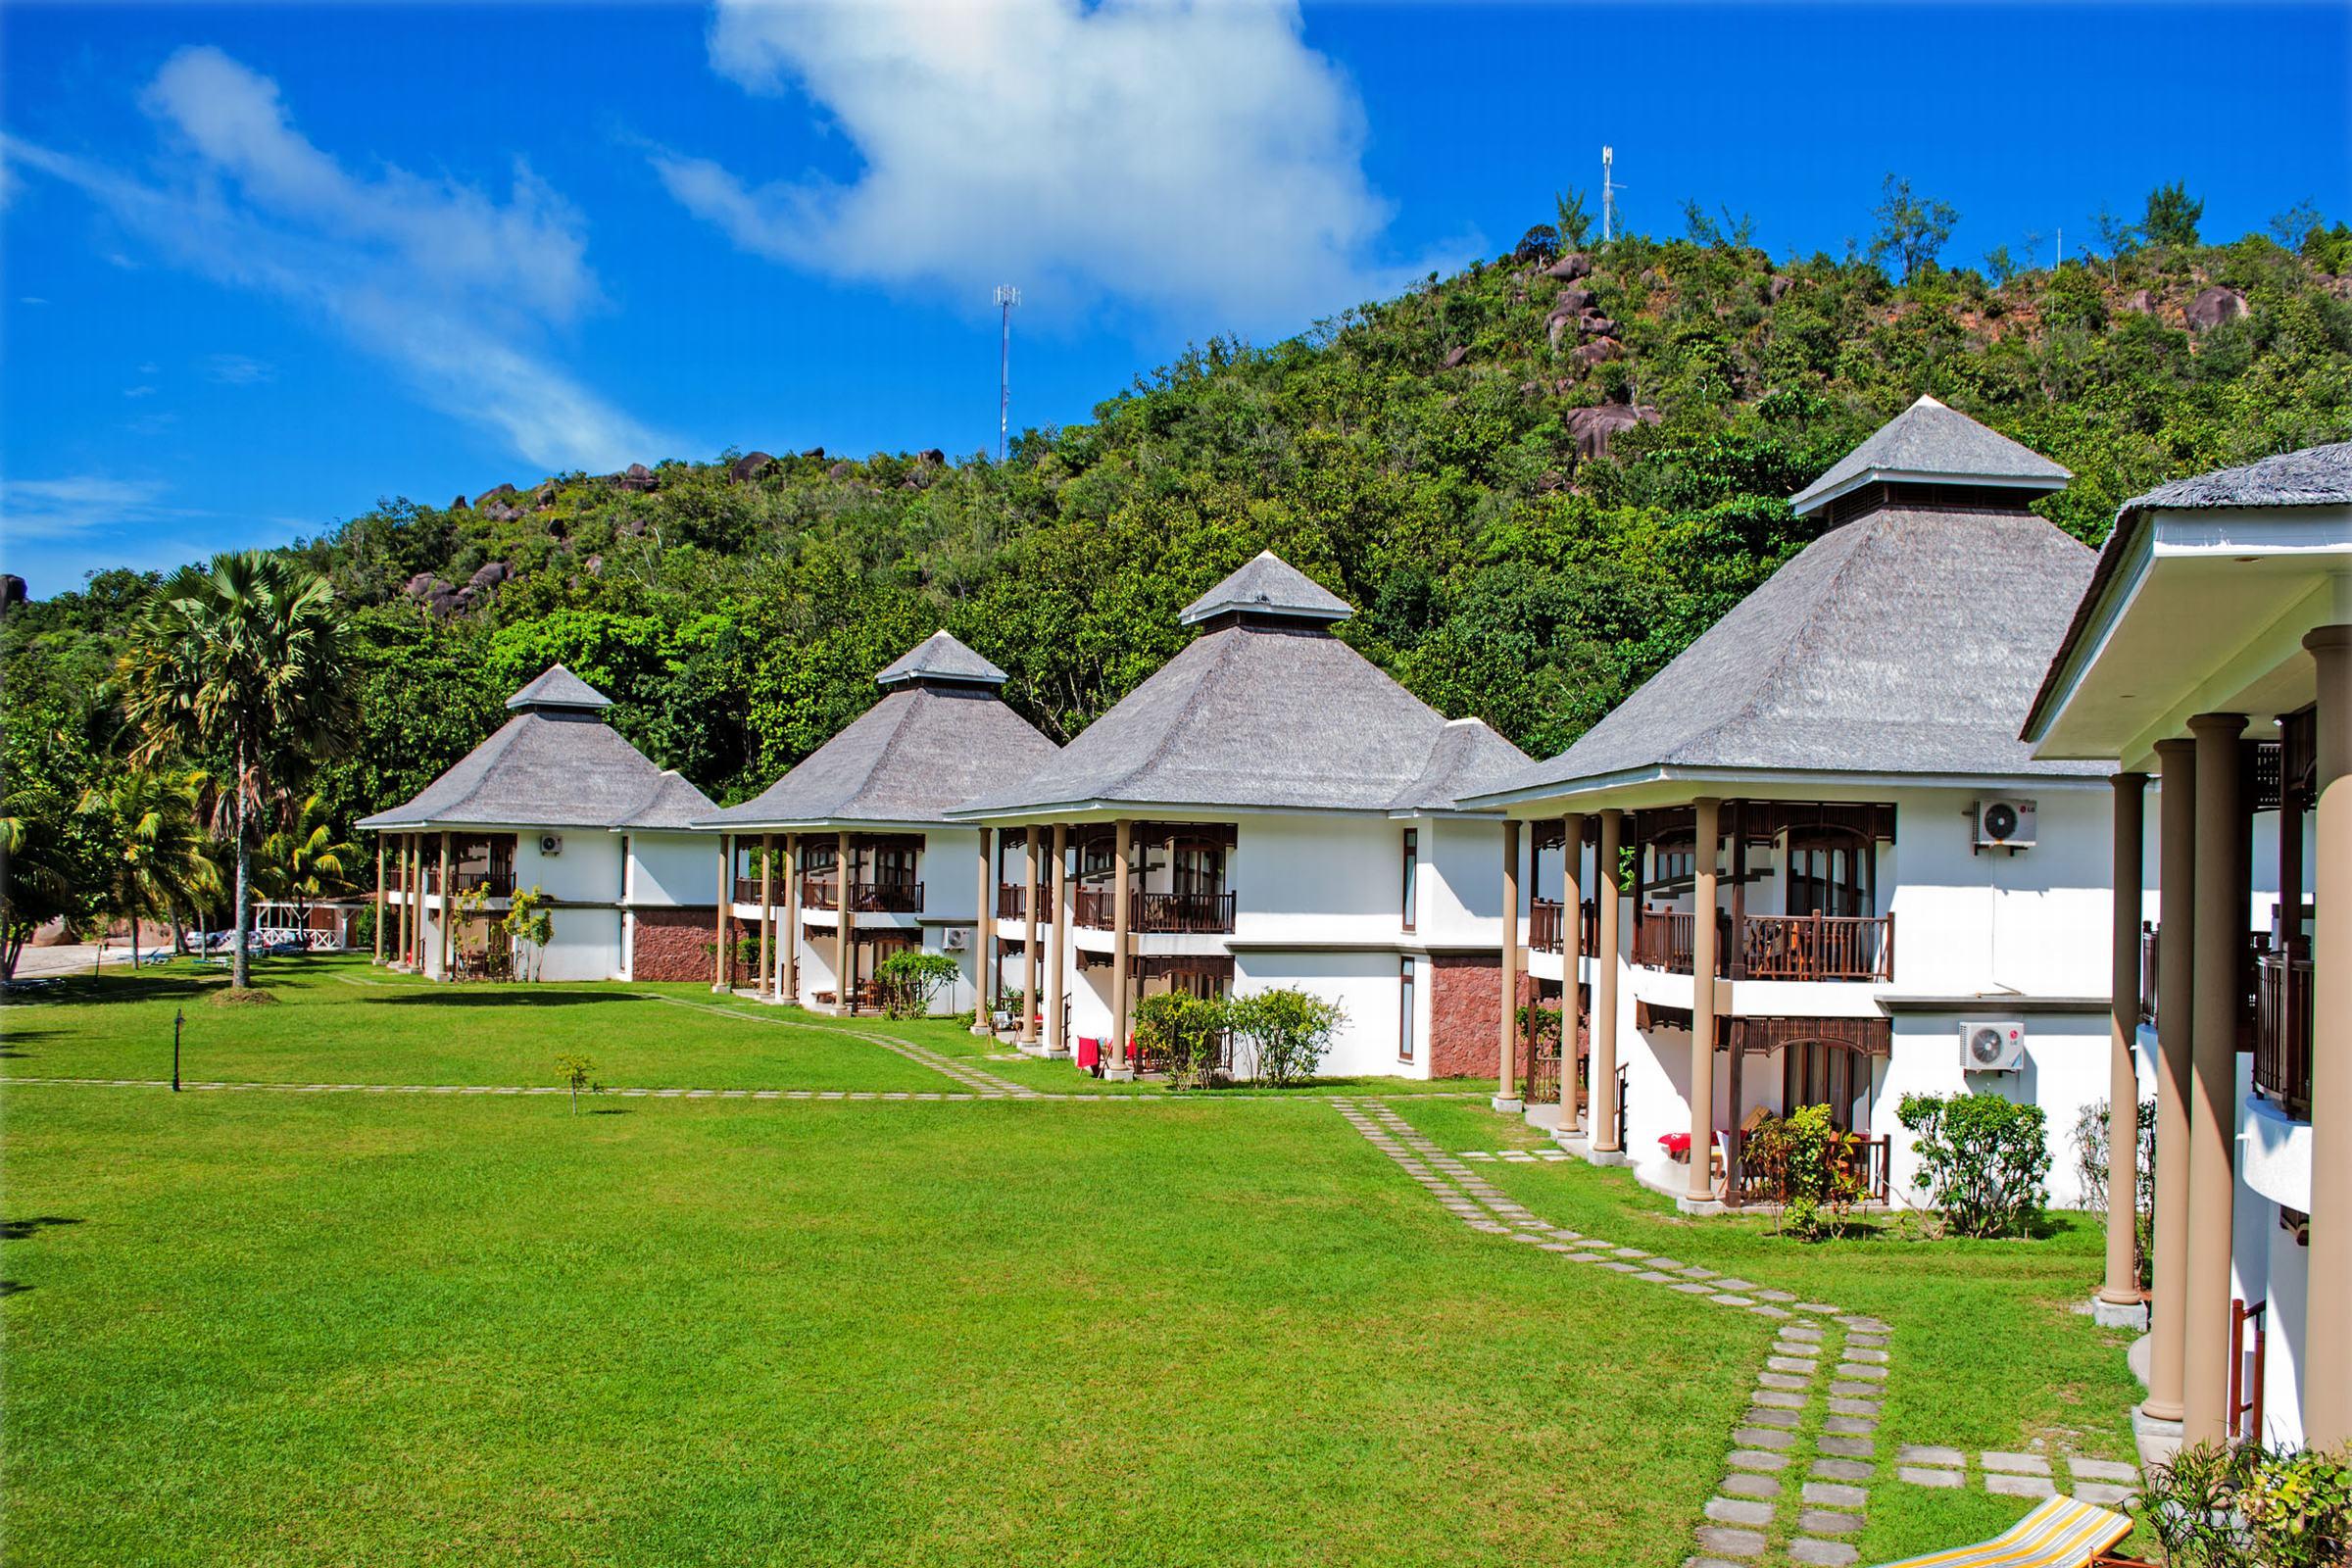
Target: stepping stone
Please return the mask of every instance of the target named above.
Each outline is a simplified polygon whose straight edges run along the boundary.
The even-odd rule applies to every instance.
[[[2108,1506],[2119,1506],[2131,1502],[2137,1494],[2137,1486],[2132,1486],[2091,1481],[2080,1481],[2075,1484],[2073,1494],[2078,1500]]]
[[[1614,1250],[1617,1255],[1621,1257],[1639,1259],[1651,1256],[1643,1250],[1627,1246],[1618,1246]]]
[[[1758,1290],[1755,1294],[1762,1299],[1778,1303],[1793,1302],[1796,1298],[1792,1293],[1777,1290]]]
[[[1632,1273],[1637,1272],[1637,1266],[1633,1263],[1611,1258],[1596,1258],[1604,1268],[1623,1273]]]
[[[1867,1506],[1868,1493],[1861,1487],[1831,1481],[1809,1481],[1803,1484],[1801,1494],[1803,1501],[1827,1507],[1846,1509],[1859,1509]]]
[[[1862,1348],[1854,1347],[1850,1341],[1843,1353],[1845,1360],[1852,1362],[1864,1362],[1885,1366],[1888,1360],[1887,1352],[1882,1349]]]
[[[1807,1324],[1795,1324],[1781,1331],[1781,1337],[1785,1339],[1807,1341],[1817,1344],[1824,1339],[1823,1331],[1818,1327]]]
[[[1820,1451],[1827,1454],[1851,1458],[1864,1459],[1871,1457],[1875,1450],[1874,1443],[1868,1438],[1825,1436],[1818,1440],[1817,1446]]]
[[[1885,1390],[1879,1385],[1874,1383],[1845,1381],[1833,1381],[1830,1386],[1830,1394],[1835,1396],[1858,1399],[1875,1399],[1883,1396]]]
[[[1726,1557],[1752,1558],[1762,1555],[1766,1545],[1766,1537],[1759,1531],[1719,1526],[1703,1526],[1695,1531],[1696,1543],[1703,1550]]]
[[[1777,1497],[1782,1486],[1777,1478],[1764,1475],[1734,1473],[1725,1477],[1720,1486],[1721,1492],[1733,1497],[1769,1500]]]
[[[1842,1396],[1834,1396],[1828,1401],[1829,1409],[1837,1415],[1865,1418],[1875,1418],[1880,1410],[1876,1400]],[[1840,1386],[1833,1385],[1833,1393]]]
[[[1791,1462],[1787,1454],[1748,1448],[1737,1448],[1730,1453],[1728,1463],[1736,1469],[1776,1473],[1785,1469]],[[1772,1434],[1777,1437],[1786,1437],[1782,1434]]]
[[[1985,1476],[1984,1484],[1987,1491],[1998,1494],[2039,1498],[2045,1498],[2055,1494],[2054,1483],[2048,1477],[1995,1474]]]
[[[1656,1283],[1673,1283],[1673,1277],[1653,1270],[1642,1270],[1634,1275],[1638,1280]]]
[[[1746,1446],[1740,1452],[1749,1449],[1787,1449],[1794,1446],[1795,1438],[1791,1432],[1763,1427],[1744,1427],[1734,1431],[1734,1441]]]
[[[1788,1319],[1791,1314],[1785,1308],[1767,1303],[1758,1303],[1747,1308],[1751,1313],[1775,1319]]]
[[[1798,1521],[1799,1528],[1816,1535],[1835,1536],[1857,1534],[1863,1529],[1865,1521],[1861,1516],[1819,1509],[1807,1509],[1799,1512]]]
[[[1897,1480],[1911,1484],[1930,1488],[1954,1489],[1962,1486],[1964,1478],[1960,1471],[1913,1465],[1898,1465],[1896,1472]]]
[[[1834,1373],[1838,1377],[1884,1383],[1888,1374],[1885,1366],[1861,1364],[1846,1361],[1837,1366]]]
[[[1839,1316],[1838,1321],[1850,1331],[1864,1334],[1883,1335],[1890,1332],[1889,1326],[1873,1316]]]
[[[1826,1303],[1801,1301],[1796,1304],[1796,1311],[1825,1315],[1835,1315],[1838,1309],[1834,1306]]]
[[[1887,1335],[1884,1334],[1856,1333],[1849,1336],[1848,1342],[1849,1346],[1873,1348],[1885,1348],[1887,1343]]]
[[[1859,1555],[1857,1548],[1847,1543],[1823,1541],[1800,1537],[1790,1541],[1788,1551],[1791,1560],[1808,1568],[1845,1568],[1856,1561]]]
[[[1988,1471],[2047,1477],[2052,1473],[2050,1461],[2043,1456],[2015,1452],[1994,1450],[1984,1452],[1980,1456],[1983,1467]]]
[[[1801,1424],[1801,1416],[1799,1410],[1763,1407],[1751,1407],[1746,1413],[1745,1419],[1758,1426],[1793,1429]]]
[[[2073,1475],[2079,1480],[2085,1479],[2102,1482],[2136,1484],[2139,1479],[2137,1468],[2131,1464],[2074,1456],[2070,1456],[2068,1462]]]
[[[1896,1459],[1905,1463],[1958,1468],[1965,1466],[1966,1460],[1962,1451],[1952,1447],[1915,1445],[1898,1446]]]
[[[1553,1252],[1572,1252],[1576,1250],[1564,1243],[1556,1242],[1542,1243],[1542,1250]]]
[[[1713,1294],[1709,1298],[1722,1304],[1745,1307],[1754,1304],[1750,1298],[1731,1293]],[[1712,1282],[1719,1285],[1723,1282]]]
[[[1867,1482],[1874,1475],[1874,1468],[1871,1464],[1849,1459],[1825,1458],[1815,1460],[1811,1468],[1811,1475],[1822,1480],[1848,1482]]]
[[[1796,1410],[1801,1410],[1807,1401],[1800,1395],[1768,1389],[1754,1393],[1752,1402],[1758,1405]]]
[[[1768,1371],[1759,1374],[1757,1381],[1760,1387],[1771,1390],[1800,1392],[1808,1388],[1808,1380],[1802,1377]]]
[[[1686,1281],[1673,1284],[1672,1289],[1680,1293],[1702,1295],[1711,1294],[1711,1287],[1703,1282]]]
[[[1720,1288],[1731,1291],[1753,1291],[1759,1288],[1752,1283],[1739,1278],[1726,1277],[1719,1281]]]
[[[1758,1500],[1718,1496],[1710,1499],[1703,1509],[1707,1518],[1719,1524],[1749,1526],[1767,1526],[1772,1522],[1774,1510],[1770,1503]]]
[[[1831,1414],[1824,1419],[1823,1428],[1826,1433],[1843,1436],[1866,1436],[1875,1432],[1878,1424],[1874,1418],[1843,1414]]]
[[[1681,1272],[1687,1266],[1676,1260],[1661,1256],[1653,1255],[1649,1260],[1652,1267],[1662,1270]]]
[[[1701,1266],[1691,1265],[1679,1270],[1689,1278],[1703,1280],[1716,1278],[1715,1272]]]
[[[1810,1358],[1801,1358],[1785,1354],[1769,1355],[1766,1364],[1768,1369],[1774,1372],[1809,1376],[1818,1370],[1818,1362]]]
[[[1685,1559],[1684,1568],[1739,1568],[1739,1566],[1721,1558],[1694,1556]]]

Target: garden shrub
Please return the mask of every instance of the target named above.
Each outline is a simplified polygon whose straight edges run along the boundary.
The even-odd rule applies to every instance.
[[[1804,1105],[1786,1117],[1768,1117],[1744,1140],[1748,1156],[1758,1161],[1784,1193],[1779,1229],[1803,1241],[1823,1240],[1840,1230],[1850,1209],[1864,1195],[1856,1162],[1858,1139],[1836,1128],[1827,1104]]]
[[[882,960],[875,969],[875,982],[887,1015],[895,1019],[909,1019],[927,1015],[933,998],[959,978],[960,970],[956,958],[942,953],[932,953],[910,948],[898,951]]]
[[[1960,1094],[1946,1096],[1910,1094],[1898,1103],[1898,1120],[1915,1135],[1915,1152],[1922,1166],[1916,1184],[1951,1230],[1966,1237],[2026,1235],[2046,1207],[2050,1158],[2045,1140],[2046,1116],[2040,1107],[1992,1096]]]
[[[2352,1559],[2352,1450],[2315,1451],[2250,1442],[2232,1446],[2201,1445],[2182,1449],[2170,1463],[2154,1467],[2134,1510],[2155,1536],[2170,1568],[2333,1568]]]
[[[1312,1076],[1347,1015],[1341,1004],[1300,990],[1280,988],[1250,994],[1228,1004],[1229,1025],[1236,1041],[1237,1064],[1246,1052],[1251,1077],[1258,1083],[1278,1087]]]
[[[2108,1102],[2100,1101],[2083,1105],[2071,1132],[2076,1173],[2084,1193],[2083,1208],[2088,1212],[2104,1218],[2108,1201],[2110,1115]],[[2138,1103],[2135,1200],[2135,1263],[2137,1280],[2144,1288],[2152,1283],[2152,1256],[2156,1104],[2153,1098]]]
[[[1219,1055],[1226,1026],[1227,1004],[1175,992],[1143,997],[1135,1008],[1135,1036],[1147,1054],[1166,1060],[1171,1085],[1180,1088],[1211,1088],[1219,1066]]]

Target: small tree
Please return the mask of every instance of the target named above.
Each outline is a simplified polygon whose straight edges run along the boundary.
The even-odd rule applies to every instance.
[[[2199,243],[2199,227],[2204,204],[2187,196],[2183,181],[2177,180],[2168,185],[2160,185],[2149,193],[2139,227],[2148,244],[2159,247],[2193,247]]]
[[[2111,285],[2120,279],[2120,262],[2137,250],[2143,233],[2139,226],[2126,221],[2103,205],[2093,217],[2093,228],[2107,252]]]
[[[589,1057],[575,1054],[565,1054],[556,1058],[556,1066],[569,1091],[572,1114],[576,1114],[578,1097],[584,1091],[592,1094],[602,1092],[603,1085],[594,1078],[595,1065]]]
[[[335,839],[318,795],[311,793],[290,806],[281,824],[266,836],[254,855],[250,877],[261,900],[287,904],[295,909],[298,924],[307,932],[312,906],[350,889],[349,867],[359,861],[360,852],[356,845]]]
[[[1904,1095],[1896,1109],[1900,1122],[1915,1134],[1915,1153],[1921,1168],[1915,1184],[1953,1231],[1963,1236],[1989,1237],[2028,1233],[2046,1205],[2050,1156],[2046,1142],[2046,1117],[2041,1107],[1987,1095]]]
[[[552,901],[536,883],[526,890],[517,890],[511,898],[509,910],[500,923],[508,937],[514,953],[526,954],[523,963],[516,965],[518,979],[537,980],[542,970],[545,950],[552,941]]]
[[[1883,265],[1890,256],[1899,264],[1901,280],[1907,282],[1935,263],[1958,219],[1957,211],[1948,203],[1915,195],[1908,180],[1888,172],[1884,182],[1882,203],[1872,212],[1879,224],[1868,251],[1871,262]]]
[[[103,833],[111,856],[105,895],[113,910],[130,918],[134,969],[138,961],[141,916],[152,915],[167,919],[196,898],[219,890],[218,872],[205,853],[196,780],[189,775],[129,768],[84,793],[77,809]]]
[[[1587,206],[1587,195],[1582,189],[1571,187],[1555,196],[1556,231],[1567,245],[1580,250],[1586,246],[1593,220]]]
[[[928,1014],[932,1001],[960,977],[960,967],[952,956],[907,947],[891,955],[876,967],[875,978],[887,1016],[899,1019],[921,1017]]]
[[[2083,1192],[2083,1209],[2101,1217],[2107,1213],[2110,1173],[2111,1119],[2109,1102],[2101,1100],[2082,1106],[2070,1135],[2078,1180]],[[2137,1137],[2135,1198],[2135,1273],[2142,1286],[2151,1283],[2156,1105],[2152,1100],[2139,1102],[2136,1126]]]
[[[1512,260],[1521,264],[1547,264],[1556,259],[1560,251],[1560,234],[1549,224],[1536,224],[1525,232],[1514,251]]]
[[[1230,1004],[1229,1025],[1238,1044],[1247,1046],[1251,1075],[1256,1082],[1278,1088],[1313,1075],[1347,1016],[1341,1004],[1298,989],[1279,988],[1250,994]]]
[[[1228,1008],[1220,1002],[1173,992],[1149,995],[1136,1004],[1135,1034],[1145,1053],[1165,1059],[1172,1086],[1180,1088],[1208,1088],[1215,1082]]]

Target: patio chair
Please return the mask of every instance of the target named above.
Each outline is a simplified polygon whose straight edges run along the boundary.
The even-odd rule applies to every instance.
[[[1886,1564],[1881,1568],[2089,1568],[2132,1531],[2132,1521],[2120,1514],[2064,1495],[2045,1499],[2009,1530],[1987,1541]]]

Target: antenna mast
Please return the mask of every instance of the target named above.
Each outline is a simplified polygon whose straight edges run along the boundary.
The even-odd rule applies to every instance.
[[[1601,154],[1603,168],[1602,204],[1602,244],[1607,244],[1613,236],[1614,222],[1614,194],[1617,187],[1613,181],[1613,147],[1604,145]]]
[[[1000,465],[1004,461],[1008,429],[1009,392],[1009,321],[1011,310],[1021,302],[1018,287],[1004,283],[996,288],[994,298],[1001,310],[1002,327],[1000,372],[1000,427],[997,460]]]

